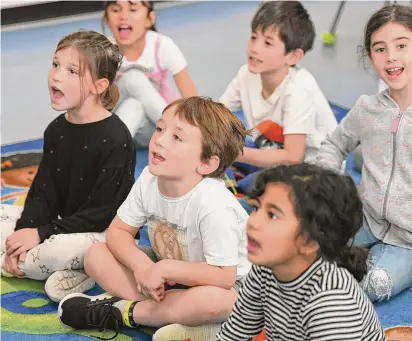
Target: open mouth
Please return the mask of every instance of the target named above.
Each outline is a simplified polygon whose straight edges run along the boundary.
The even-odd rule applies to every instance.
[[[158,162],[166,161],[164,160],[166,159],[159,154],[155,152],[153,152],[152,155],[153,155],[153,159]]]
[[[249,60],[253,62],[254,63],[261,63],[264,61],[255,58],[253,57],[249,57]]]
[[[54,86],[51,87],[52,94],[54,98],[60,98],[64,96],[63,92],[58,88]]]
[[[129,37],[129,36],[132,31],[132,27],[128,25],[121,25],[118,27],[119,31],[119,35],[121,39],[125,39]]]
[[[402,67],[396,67],[388,69],[386,71],[390,77],[390,78],[394,78],[399,76],[404,70],[404,68]]]
[[[248,234],[247,239],[248,243],[247,248],[248,252],[253,252],[260,248],[260,245],[255,239],[251,238]]]

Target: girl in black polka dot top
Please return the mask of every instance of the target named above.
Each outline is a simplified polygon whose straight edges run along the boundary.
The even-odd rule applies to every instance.
[[[15,207],[2,206],[2,234],[9,236],[2,239],[2,275],[25,277],[40,280],[47,280],[45,288],[51,299],[58,301],[71,292],[84,291],[95,284],[82,270],[85,251],[93,243],[105,240],[105,232],[120,205],[127,196],[134,182],[135,150],[131,135],[123,122],[109,111],[115,106],[118,93],[113,83],[122,58],[117,46],[112,44],[105,36],[93,31],[80,31],[63,38],[58,44],[48,76],[48,85],[53,109],[66,112],[53,120],[44,133],[44,153],[36,176],[31,186],[22,212],[17,212]]]

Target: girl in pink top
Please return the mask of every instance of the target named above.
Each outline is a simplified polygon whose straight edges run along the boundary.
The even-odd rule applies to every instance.
[[[119,100],[113,111],[125,122],[139,146],[147,146],[154,129],[155,124],[158,120],[167,104],[180,97],[178,93],[171,88],[168,83],[168,74],[172,74],[181,96],[185,97],[196,96],[197,92],[188,70],[186,61],[181,51],[172,39],[157,32],[154,24],[156,16],[152,1],[107,1],[105,5],[104,20],[112,33],[113,43],[117,44],[124,57],[117,78],[117,83],[119,90]]]

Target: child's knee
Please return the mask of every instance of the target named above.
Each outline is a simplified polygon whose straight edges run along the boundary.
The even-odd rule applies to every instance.
[[[106,257],[107,252],[110,252],[107,247],[107,244],[104,242],[98,242],[100,243],[95,243],[90,246],[87,251],[85,255],[84,261],[84,265],[85,271],[89,274],[95,273],[100,267],[100,264],[104,263],[105,255]]]
[[[376,267],[370,270],[365,277],[362,283],[364,289],[371,301],[382,301],[386,299],[388,300],[394,295],[393,288],[393,280],[391,276],[385,269]]]

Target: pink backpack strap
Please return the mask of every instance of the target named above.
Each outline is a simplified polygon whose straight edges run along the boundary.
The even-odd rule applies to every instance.
[[[155,43],[155,58],[156,66],[159,71],[165,71],[161,68],[160,61],[159,53],[160,47],[160,42],[161,38],[159,35]]]

